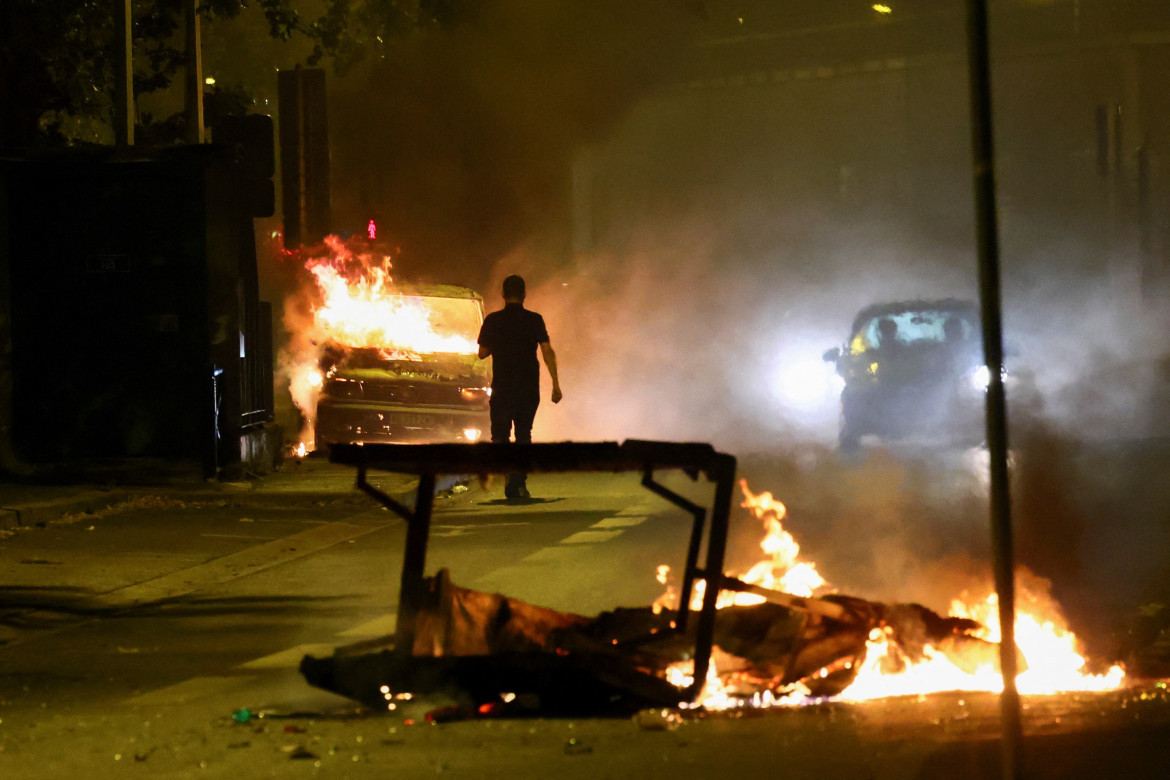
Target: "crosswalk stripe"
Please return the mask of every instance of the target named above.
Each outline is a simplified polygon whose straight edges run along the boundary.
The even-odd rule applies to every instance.
[[[260,657],[239,665],[237,668],[244,669],[268,669],[291,668],[297,667],[305,655],[312,655],[318,657],[331,656],[336,647],[336,643],[313,643],[299,645],[265,656]]]
[[[564,546],[553,546],[543,548],[523,558],[525,562],[561,562],[570,560],[577,555],[577,551],[570,547]]]
[[[179,683],[152,691],[124,700],[124,704],[137,705],[181,704],[207,696],[221,690],[238,686],[242,678],[238,676],[208,676],[190,678]]]
[[[392,612],[373,620],[357,625],[338,634],[338,636],[349,637],[375,637],[384,636],[395,633],[397,624],[397,614]]]
[[[645,521],[648,516],[618,516],[606,518],[590,526],[590,528],[622,528],[635,526]]]
[[[610,531],[601,530],[591,531],[587,530],[576,533],[561,540],[560,544],[587,544],[607,541],[621,534],[622,530]]]

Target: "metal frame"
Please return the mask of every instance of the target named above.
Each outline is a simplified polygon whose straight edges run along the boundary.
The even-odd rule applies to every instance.
[[[642,473],[642,486],[689,513],[693,519],[677,613],[672,630],[680,634],[687,632],[691,595],[698,579],[707,583],[696,623],[693,682],[680,692],[679,700],[694,701],[703,689],[710,663],[718,594],[723,587],[736,584],[722,575],[737,462],[733,455],[718,452],[708,444],[629,440],[624,442],[512,444],[358,444],[336,445],[331,448],[330,461],[357,467],[357,488],[406,520],[407,526],[395,639],[396,650],[409,654],[414,643],[416,621],[425,589],[424,575],[437,476],[443,474],[503,474],[515,472],[630,471]],[[701,474],[716,486],[710,509],[680,496],[653,479],[656,470],[684,471],[694,480]],[[418,475],[415,505],[410,508],[368,482],[371,470]],[[702,568],[698,565],[705,532],[706,554]]]

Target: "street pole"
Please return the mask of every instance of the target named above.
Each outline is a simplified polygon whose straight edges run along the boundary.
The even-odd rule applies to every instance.
[[[1003,778],[1011,780],[1018,776],[1022,735],[1020,700],[1015,680],[1017,673],[1016,646],[1014,635],[1015,609],[1014,578],[1014,558],[1009,488],[1006,404],[1003,380],[1003,346],[998,232],[997,227],[988,35],[987,0],[967,0],[970,107],[972,127],[972,152],[983,347],[989,378],[986,401],[986,425],[990,475],[989,508],[994,574],[1001,632],[999,655],[1003,685],[1000,701],[1002,732]]]
[[[134,146],[134,106],[132,52],[133,40],[131,27],[132,23],[131,0],[114,0],[115,34],[115,44],[116,48],[114,74],[114,114],[113,121],[116,146]]]
[[[185,0],[184,5],[186,39],[185,46],[185,141],[189,144],[200,144],[204,142],[203,85],[199,18],[197,12],[197,0]]]

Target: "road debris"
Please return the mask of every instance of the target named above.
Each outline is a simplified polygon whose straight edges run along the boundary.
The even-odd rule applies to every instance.
[[[419,694],[461,691],[474,705],[431,710],[426,719],[433,723],[486,715],[520,714],[534,709],[542,713],[611,713],[670,708],[687,703],[682,686],[673,682],[672,670],[687,660],[695,633],[671,631],[672,613],[656,613],[651,607],[618,609],[590,618],[456,586],[444,569],[427,580],[427,596],[420,604],[412,645],[406,653],[389,638],[381,647],[365,642],[350,648],[339,648],[330,659],[305,658],[299,668],[310,684],[384,710],[392,708],[395,691]],[[745,699],[766,692],[779,697],[799,687],[814,696],[834,696],[851,683],[865,658],[868,638],[874,631],[885,633],[893,649],[885,662],[893,668],[921,659],[928,644],[960,665],[975,666],[996,662],[998,646],[975,635],[983,627],[972,619],[944,617],[918,604],[885,604],[839,595],[807,599],[756,587],[752,591],[768,595],[766,603],[718,610],[713,637],[720,678]],[[654,728],[654,719],[642,715],[645,728]],[[673,721],[662,716],[663,729]]]

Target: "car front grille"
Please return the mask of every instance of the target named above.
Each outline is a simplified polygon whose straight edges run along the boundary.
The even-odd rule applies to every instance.
[[[469,404],[469,400],[462,396],[460,387],[454,384],[365,382],[333,379],[327,383],[324,394],[332,398],[362,400],[367,402],[424,406],[431,405],[452,405],[465,406]]]

